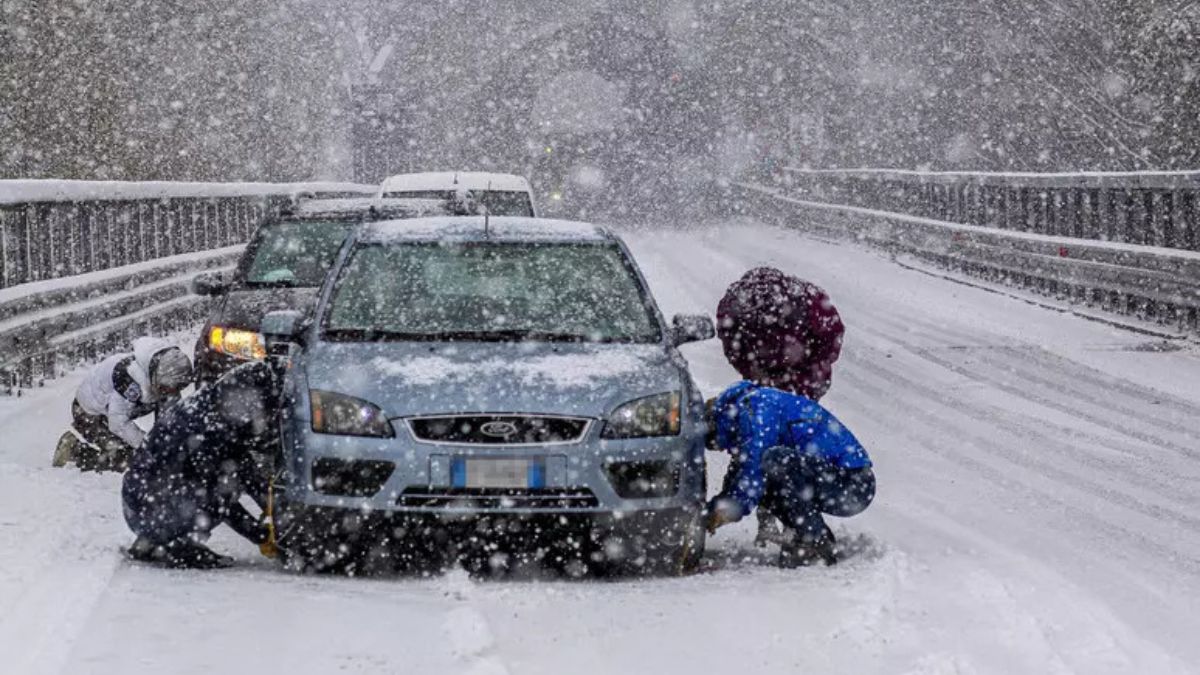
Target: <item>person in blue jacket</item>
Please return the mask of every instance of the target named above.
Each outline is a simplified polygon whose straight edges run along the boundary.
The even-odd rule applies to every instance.
[[[733,455],[721,492],[709,503],[707,527],[712,532],[749,514],[756,508],[765,509],[785,525],[780,558],[780,566],[793,567],[836,562],[835,539],[822,514],[848,518],[865,510],[875,495],[875,480],[869,455],[848,428],[818,403],[799,395],[741,380],[717,397],[712,411],[716,446]]]

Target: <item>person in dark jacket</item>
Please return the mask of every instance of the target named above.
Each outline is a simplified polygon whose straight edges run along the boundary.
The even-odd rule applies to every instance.
[[[780,563],[785,566],[807,565],[820,561],[830,564],[836,561],[835,541],[821,514],[848,517],[862,512],[874,498],[875,480],[869,455],[852,433],[816,401],[827,392],[832,380],[832,366],[840,354],[844,328],[836,310],[824,290],[772,268],[756,268],[730,286],[718,309],[718,330],[727,358],[745,379],[726,390],[711,404],[711,445],[734,455],[721,493],[708,504],[709,531],[738,520],[758,507],[760,543],[777,540],[781,545]],[[776,519],[783,524],[784,532],[774,533]]]
[[[278,375],[267,363],[255,362],[237,367],[216,382],[169,409],[150,431],[144,442],[136,451],[124,479],[122,493],[126,523],[138,537],[128,552],[135,559],[183,567],[211,568],[230,565],[231,560],[210,550],[202,543],[212,530],[224,522],[244,538],[260,545],[267,541],[267,528],[238,501],[247,494],[261,505],[265,503],[267,472],[255,461],[256,453],[270,448],[276,439],[276,420],[280,408]]]

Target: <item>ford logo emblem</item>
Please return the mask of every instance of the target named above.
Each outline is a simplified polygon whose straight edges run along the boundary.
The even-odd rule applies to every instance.
[[[480,426],[480,432],[487,436],[498,438],[505,438],[514,434],[518,431],[515,424],[505,421],[489,421]]]

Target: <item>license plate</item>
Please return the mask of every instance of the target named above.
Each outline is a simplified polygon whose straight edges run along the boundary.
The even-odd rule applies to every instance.
[[[525,489],[545,487],[544,464],[540,460],[525,458],[457,458],[453,461],[451,469],[452,485],[459,488]]]

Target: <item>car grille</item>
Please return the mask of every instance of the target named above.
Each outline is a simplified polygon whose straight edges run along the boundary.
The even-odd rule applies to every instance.
[[[490,488],[447,488],[422,486],[407,488],[398,499],[398,506],[405,507],[472,509],[484,510],[529,508],[534,509],[567,509],[597,507],[599,502],[591,490],[584,488],[500,489]]]
[[[436,443],[477,445],[551,445],[578,442],[584,435],[591,421],[586,418],[520,415],[460,415],[410,418],[406,421],[415,438],[420,441]]]

